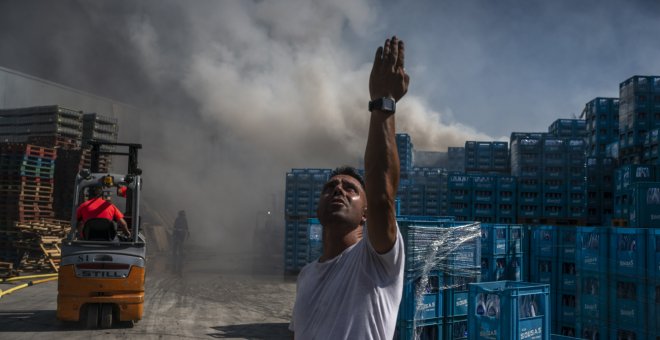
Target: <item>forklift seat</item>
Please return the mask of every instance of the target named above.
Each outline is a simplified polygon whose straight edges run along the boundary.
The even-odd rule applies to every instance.
[[[94,218],[85,222],[83,229],[83,239],[91,241],[112,241],[116,240],[117,234],[117,226],[115,222],[108,219],[102,218]]]

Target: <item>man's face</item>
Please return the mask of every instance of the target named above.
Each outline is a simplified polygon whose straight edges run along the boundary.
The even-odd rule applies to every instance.
[[[366,221],[366,199],[364,190],[357,179],[347,175],[338,175],[333,177],[325,184],[320,196],[317,213],[320,222],[324,225],[338,223],[356,226],[362,224]]]

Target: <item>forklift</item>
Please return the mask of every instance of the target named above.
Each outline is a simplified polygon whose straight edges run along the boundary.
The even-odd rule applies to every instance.
[[[110,328],[116,321],[130,326],[142,319],[143,313],[146,253],[146,243],[140,228],[140,217],[141,171],[138,167],[138,152],[141,148],[141,144],[119,143],[110,143],[91,141],[91,160],[90,169],[83,169],[76,175],[70,234],[62,243],[60,268],[58,274],[57,319],[64,321],[82,322],[87,329]],[[124,208],[124,218],[131,233],[130,237],[118,232],[116,222],[106,219],[89,219],[82,228],[82,232],[78,232],[76,208],[85,201],[85,193],[89,193],[102,187],[104,196],[112,201],[119,209]],[[106,173],[99,172],[100,155],[128,156],[128,169],[126,174]],[[116,147],[127,148],[128,152],[115,152]]]

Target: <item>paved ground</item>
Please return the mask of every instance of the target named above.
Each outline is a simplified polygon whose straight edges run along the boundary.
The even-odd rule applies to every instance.
[[[145,309],[143,320],[132,328],[122,325],[107,330],[86,330],[76,324],[62,323],[55,319],[57,287],[57,280],[19,290],[0,299],[0,339],[34,339],[50,338],[87,339],[93,336],[108,338],[180,339],[184,338],[219,339],[291,339],[291,333],[287,330],[295,294],[295,278],[282,276],[277,261],[266,262],[236,254],[211,255],[201,253],[191,254],[182,279],[169,273],[167,261],[152,258],[148,260]],[[0,284],[0,289],[11,288],[9,284]]]

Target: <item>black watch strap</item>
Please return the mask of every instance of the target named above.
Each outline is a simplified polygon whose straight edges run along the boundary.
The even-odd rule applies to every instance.
[[[368,107],[370,112],[373,112],[375,110],[379,110],[391,113],[395,113],[396,109],[396,102],[393,98],[389,97],[382,97],[374,100],[370,101]]]

